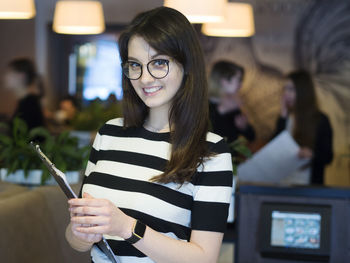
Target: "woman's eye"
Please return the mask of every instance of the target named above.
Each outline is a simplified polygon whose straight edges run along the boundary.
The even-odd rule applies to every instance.
[[[156,59],[158,60],[154,60],[152,63],[153,66],[158,67],[163,67],[167,65],[168,64],[168,60],[162,59]]]
[[[130,68],[132,69],[136,69],[140,68],[140,64],[136,62],[128,62]]]

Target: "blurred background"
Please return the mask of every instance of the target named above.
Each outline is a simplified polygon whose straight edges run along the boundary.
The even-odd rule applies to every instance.
[[[255,34],[249,37],[218,37],[204,35],[201,31],[202,24],[194,24],[201,38],[208,71],[215,62],[221,59],[230,60],[244,66],[246,74],[240,94],[244,102],[242,107],[256,131],[256,148],[260,147],[270,138],[280,107],[279,99],[282,91],[282,76],[294,69],[303,68],[308,70],[313,74],[320,108],[329,118],[333,128],[334,156],[332,164],[327,167],[325,181],[326,185],[350,185],[349,165],[350,125],[349,115],[350,109],[350,78],[348,73],[350,65],[350,30],[350,5],[349,1],[313,0],[249,0],[245,1],[228,1],[249,3],[253,7]],[[56,0],[35,0],[36,14],[32,19],[24,20],[0,19],[0,32],[3,37],[0,43],[0,76],[4,75],[7,63],[17,57],[28,57],[33,59],[44,82],[45,94],[43,105],[48,111],[53,112],[59,108],[60,101],[68,95],[75,96],[82,107],[89,105],[93,101],[99,101],[107,105],[108,100],[117,101],[122,99],[120,63],[117,42],[119,33],[137,13],[162,5],[164,1],[156,0],[102,0],[105,23],[105,32],[94,35],[71,35],[55,33],[52,28]],[[15,109],[16,101],[11,91],[0,87],[0,115],[2,120],[9,118]]]

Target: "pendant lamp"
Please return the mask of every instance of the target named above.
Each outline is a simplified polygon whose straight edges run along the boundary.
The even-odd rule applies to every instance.
[[[203,24],[202,29],[202,33],[206,35],[212,36],[225,37],[248,37],[254,35],[255,31],[254,23],[253,10],[252,6],[250,4],[242,3],[227,3],[225,9],[224,21],[219,23],[207,23]]]
[[[0,0],[0,19],[30,19],[34,17],[36,13],[34,0]]]
[[[102,4],[98,1],[59,1],[56,3],[53,22],[53,30],[58,33],[65,34],[76,34],[80,35],[85,34],[97,34],[102,33],[105,29],[104,17],[103,12]]]

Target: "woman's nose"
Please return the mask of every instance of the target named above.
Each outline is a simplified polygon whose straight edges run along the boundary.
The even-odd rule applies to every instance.
[[[142,74],[140,79],[142,83],[150,83],[154,81],[154,77],[150,74],[146,66],[145,65],[143,71],[142,69]]]

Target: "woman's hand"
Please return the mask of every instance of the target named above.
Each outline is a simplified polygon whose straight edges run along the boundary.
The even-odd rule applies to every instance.
[[[83,198],[79,199],[73,199],[69,200],[70,208],[70,212],[74,214],[71,219],[72,225],[72,230],[74,234],[88,242],[87,240],[101,240],[103,233],[112,236],[118,236],[125,239],[131,236],[132,227],[134,219],[128,216],[124,213],[109,200],[93,198],[90,194],[84,193]]]
[[[235,125],[239,130],[244,131],[246,128],[247,130],[248,125],[248,121],[246,117],[246,116],[242,115],[244,114],[240,114],[236,116],[235,115],[234,121]]]
[[[91,226],[87,224],[82,224],[71,222],[71,230],[74,235],[80,240],[84,242],[93,244],[94,243],[98,242],[102,239],[102,235],[100,234],[89,234],[83,233],[78,231],[77,228],[83,227],[87,227]],[[80,214],[74,213],[75,208],[74,206],[70,204],[70,208],[69,206],[71,220],[72,222],[72,218],[77,217],[85,216],[84,214]]]
[[[310,148],[306,147],[301,147],[298,153],[298,157],[302,159],[311,159],[313,156],[313,152]]]
[[[91,243],[91,244],[99,242],[102,238],[102,235],[100,234],[89,234],[83,233],[78,231],[77,228],[82,227],[87,227],[90,225],[82,224],[72,223],[71,226],[72,233],[79,239],[87,243]],[[76,214],[71,217],[80,216],[84,216]]]

